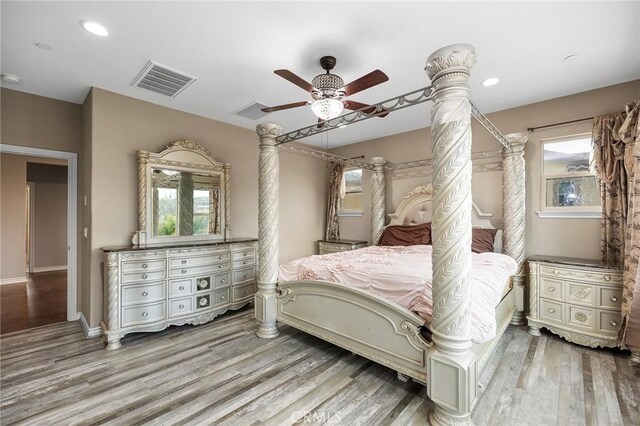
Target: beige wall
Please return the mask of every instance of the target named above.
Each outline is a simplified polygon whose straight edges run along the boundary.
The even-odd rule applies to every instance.
[[[257,237],[257,200],[258,144],[255,132],[202,117],[144,102],[100,89],[94,88],[89,99],[90,105],[84,108],[91,113],[90,132],[85,126],[85,133],[90,133],[91,183],[90,206],[91,228],[90,325],[95,328],[102,318],[102,280],[100,247],[117,244],[129,244],[132,232],[137,228],[137,195],[136,150],[161,151],[167,144],[180,139],[191,139],[203,145],[219,161],[231,163],[231,219],[232,237]],[[280,254],[283,261],[313,253],[314,241],[323,235],[326,171],[324,163],[292,154],[281,154]]]
[[[600,219],[541,219],[534,213],[540,209],[540,139],[570,135],[591,131],[591,121],[530,132],[525,154],[527,176],[526,255],[541,254],[599,259]],[[623,110],[625,103],[640,98],[640,80],[489,114],[490,120],[505,134],[516,132],[526,132],[527,127],[532,127]],[[350,157],[364,155],[367,162],[374,156],[382,156],[395,163],[431,157],[430,129],[426,128],[397,135],[364,142],[334,149],[332,153]],[[494,226],[501,226],[502,211],[501,172],[473,172],[473,198],[482,210],[494,214]],[[339,219],[342,238],[370,239],[370,175],[367,171],[364,176],[363,217],[347,217]],[[395,177],[387,172],[387,213],[393,212],[404,194],[413,187],[430,181],[430,176],[408,177],[397,172]],[[501,149],[500,145],[481,126],[473,122],[473,152]]]
[[[36,182],[33,187],[35,195],[34,218],[33,230],[34,230],[33,264],[35,268],[59,266],[67,265],[67,184]]]

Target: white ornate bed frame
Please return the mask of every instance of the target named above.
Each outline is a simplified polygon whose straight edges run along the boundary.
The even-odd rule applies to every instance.
[[[433,185],[432,207],[433,318],[430,326],[432,342],[425,340],[419,332],[424,320],[408,310],[379,297],[337,284],[314,281],[298,281],[278,283],[278,217],[279,179],[278,146],[292,140],[287,133],[283,143],[282,129],[274,124],[261,124],[256,127],[260,143],[259,170],[259,257],[258,292],[256,296],[256,317],[259,321],[258,337],[271,338],[278,336],[277,321],[293,326],[405,374],[426,385],[429,396],[436,405],[430,416],[431,424],[471,424],[470,413],[477,399],[478,379],[488,359],[510,321],[521,323],[523,319],[524,275],[524,145],[527,137],[521,134],[503,136],[472,105],[468,98],[470,69],[475,62],[475,51],[470,45],[453,45],[438,50],[428,57],[426,69],[432,82],[431,99],[434,103],[431,114]],[[468,278],[471,261],[472,202],[471,197],[471,113],[507,147],[503,152],[503,252],[517,260],[520,269],[512,278],[513,287],[496,308],[497,337],[483,344],[471,344],[470,290]],[[371,164],[361,163],[372,172],[372,244],[377,242],[384,227],[385,159],[376,156]],[[404,221],[403,214],[426,200],[428,190],[424,189],[406,199],[392,218],[393,224]],[[311,156],[347,162],[339,157],[314,151]],[[475,220],[489,220],[486,216]]]

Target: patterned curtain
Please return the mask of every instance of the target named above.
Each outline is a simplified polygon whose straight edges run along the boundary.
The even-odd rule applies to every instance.
[[[624,260],[624,248],[628,202],[627,177],[624,167],[625,144],[620,138],[618,132],[624,120],[624,113],[616,113],[594,118],[593,139],[593,161],[601,188],[602,215],[601,220],[601,252],[603,260],[607,265],[622,267]]]
[[[640,270],[638,266],[640,255],[640,118],[640,100],[626,106],[626,118],[618,130],[618,135],[625,145],[624,164],[628,177],[629,186],[628,211],[626,226],[624,266],[623,278],[622,325],[619,336],[620,341],[635,350],[640,350],[640,286],[635,285],[640,278]]]
[[[343,164],[336,164],[332,169],[327,208],[327,225],[325,238],[328,240],[340,239],[340,235],[338,217],[341,201],[344,196],[343,184],[344,166]]]

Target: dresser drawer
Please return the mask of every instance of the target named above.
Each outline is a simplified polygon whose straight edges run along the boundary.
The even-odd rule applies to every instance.
[[[255,258],[253,257],[246,257],[248,258],[244,258],[238,259],[233,261],[233,268],[243,267],[244,266],[251,265],[255,265]]]
[[[337,252],[348,251],[352,250],[352,246],[349,244],[324,243],[319,243],[319,250],[321,254],[328,254]]]
[[[233,301],[242,300],[253,296],[255,292],[255,282],[249,283],[233,287]]]
[[[231,281],[229,272],[225,272],[225,273],[216,274],[214,277],[214,287],[217,288],[224,287],[229,285]]]
[[[563,322],[563,314],[564,310],[562,305],[564,304],[551,301],[544,299],[540,299],[540,317],[545,319],[560,323]]]
[[[621,309],[622,301],[622,289],[620,288],[598,287],[598,300],[597,304],[599,308],[612,309]]]
[[[122,278],[122,283],[124,284],[136,282],[148,282],[155,281],[166,278],[166,272],[164,269],[162,270],[143,272],[127,273],[123,273]]]
[[[230,296],[229,287],[217,290],[214,292],[196,296],[196,309],[202,309],[224,305],[230,303]]]
[[[186,298],[176,299],[170,300],[169,305],[169,317],[173,317],[193,312],[193,297],[188,297]]]
[[[605,333],[612,333],[617,335],[622,321],[622,317],[620,312],[599,311],[598,316],[597,331]]]
[[[566,285],[568,289],[566,293],[567,294],[566,301],[573,304],[578,304],[587,306],[592,307],[596,307],[596,287],[592,285],[587,284],[575,283],[571,283],[567,282]]]
[[[139,272],[143,273],[147,271],[164,270],[166,265],[166,259],[155,259],[153,260],[134,261],[126,262],[122,262],[122,269],[123,273],[132,272]]]
[[[221,252],[216,252],[205,255],[200,256],[186,257],[178,257],[170,259],[170,268],[173,269],[188,267],[205,265],[215,263],[227,261],[229,260],[229,251],[223,251]]]
[[[147,303],[166,299],[165,298],[165,281],[139,285],[122,286],[122,304],[125,305]]]
[[[236,251],[232,252],[232,257],[233,261],[247,258],[254,258],[255,260],[255,249],[251,248],[247,248],[247,249],[240,251]]]
[[[229,268],[229,262],[224,262],[216,264],[200,266],[186,267],[178,269],[171,269],[169,275],[171,277],[189,276],[192,275],[208,273],[214,273],[215,271],[227,269]]]
[[[165,318],[166,305],[165,301],[139,306],[122,307],[122,326],[125,327],[133,325],[147,323],[161,320]]]
[[[564,267],[548,266],[540,265],[540,274],[559,278],[563,279],[585,281],[597,283],[607,283],[614,284],[622,282],[622,273],[618,271],[602,272],[590,270],[572,269]]]
[[[560,280],[550,279],[552,278],[540,277],[540,293],[542,297],[555,300],[562,301],[563,299],[563,282]]]
[[[570,305],[567,305],[566,323],[573,326],[586,330],[591,331],[595,329],[596,317],[596,310],[589,308]]]
[[[235,270],[233,272],[233,284],[236,284],[255,279],[255,267],[246,267],[241,269]]]
[[[184,296],[193,294],[193,283],[192,279],[183,279],[181,280],[171,280],[169,286],[169,297],[173,297]]]

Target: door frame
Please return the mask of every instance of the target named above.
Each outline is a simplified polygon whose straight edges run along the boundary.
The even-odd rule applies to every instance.
[[[77,153],[4,144],[0,144],[0,153],[59,159],[67,160],[68,181],[67,192],[67,302],[67,321],[73,321],[77,320],[79,316],[77,294],[77,275],[78,267],[77,263],[78,253],[77,228],[78,224],[77,212],[78,205],[78,176]]]

